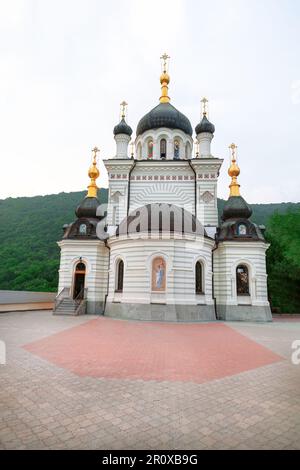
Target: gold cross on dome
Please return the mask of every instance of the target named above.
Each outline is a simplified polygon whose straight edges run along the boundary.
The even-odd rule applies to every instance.
[[[124,118],[125,118],[126,105],[127,107],[128,103],[124,100],[120,103],[121,109],[121,117]]]
[[[92,150],[92,152],[94,152],[93,158],[94,160],[95,161],[97,157],[97,153],[100,151],[98,147],[96,145]]]
[[[163,62],[163,72],[166,73],[167,71],[167,62],[169,58],[170,60],[170,56],[168,56],[165,52],[160,58]]]
[[[201,101],[202,105],[202,111],[203,115],[206,115],[207,113],[206,105],[208,102],[208,101],[204,96]]]
[[[236,151],[237,147],[233,142],[229,147],[231,150],[231,156],[232,160],[236,160]]]

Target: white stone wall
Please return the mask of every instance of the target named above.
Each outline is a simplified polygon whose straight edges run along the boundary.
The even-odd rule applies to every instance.
[[[236,305],[269,306],[267,294],[267,280],[265,254],[268,244],[263,242],[225,242],[220,243],[214,253],[214,293],[216,298],[217,304],[224,305]],[[240,264],[244,264],[248,267],[249,275],[250,296],[237,296],[236,283],[236,267]]]
[[[65,287],[70,287],[70,294],[72,297],[74,278],[74,273],[76,265],[81,260],[78,258],[82,257],[82,262],[86,265],[85,288],[88,288],[87,295],[87,300],[93,302],[100,302],[104,301],[107,290],[107,279],[109,250],[101,240],[63,240],[57,243],[61,250],[61,254],[59,274],[59,280],[58,293]]]
[[[117,226],[127,215],[127,208],[129,199],[129,213],[135,209],[147,204],[156,203],[165,203],[174,204],[187,210],[195,215],[195,189],[196,193],[197,218],[203,225],[215,227],[218,225],[217,190],[219,171],[223,160],[212,157],[194,159],[187,161],[183,160],[179,161],[169,160],[164,161],[150,160],[135,161],[130,159],[119,161],[112,159],[104,161],[109,177],[108,213],[107,222],[109,226]],[[130,194],[128,198],[128,190],[129,174],[130,176]]]
[[[209,226],[218,227],[217,187],[219,173],[223,160],[213,157],[210,158],[201,158],[193,159],[191,163],[196,173],[197,191],[196,198],[197,196],[197,218],[201,221],[204,226]]]
[[[128,184],[130,171],[134,164],[134,160],[130,159],[118,160],[110,159],[104,161],[108,174],[109,182],[108,204],[107,209],[107,224],[110,226],[116,226],[127,216],[128,198]]]
[[[113,138],[115,138],[116,144],[116,154],[115,158],[120,159],[124,159],[128,158],[128,145],[130,141],[130,137],[126,134],[118,134]]]
[[[202,157],[212,157],[211,152],[211,142],[214,136],[210,133],[204,132],[197,135],[197,140],[199,144],[199,156]]]
[[[134,234],[129,237],[125,236],[113,237],[108,242],[111,248],[109,276],[109,290],[107,302],[141,303],[146,304],[153,303],[193,305],[212,305],[212,285],[211,250],[214,244],[213,240],[185,235],[174,240],[163,234],[161,239],[153,233],[150,239],[139,234]],[[151,292],[151,278],[152,260],[157,256],[165,257],[167,268],[167,278],[166,293]],[[198,260],[202,261],[204,272],[204,295],[195,295],[195,265]],[[116,282],[116,268],[119,258],[124,261],[124,281],[122,293],[115,292]]]
[[[164,162],[160,161],[142,161],[136,163],[131,175],[130,186],[130,203],[129,212],[144,205],[154,203],[164,203],[173,204],[184,208],[193,214],[195,213],[195,176],[193,171],[187,161],[181,161],[175,162],[168,161]]]

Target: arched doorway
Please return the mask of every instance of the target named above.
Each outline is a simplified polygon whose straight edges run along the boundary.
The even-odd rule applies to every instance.
[[[83,298],[84,294],[84,291],[83,291],[85,283],[86,265],[82,262],[78,262],[75,268],[74,276],[73,293],[73,298]]]

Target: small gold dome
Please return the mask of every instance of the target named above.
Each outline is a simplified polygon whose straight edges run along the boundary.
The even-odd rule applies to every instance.
[[[170,80],[170,77],[168,73],[164,72],[163,72],[160,77],[160,82],[161,84],[165,83],[169,84]]]
[[[91,165],[88,171],[88,176],[92,179],[97,179],[99,177],[100,173],[97,167],[96,168],[96,163]]]
[[[240,169],[236,163],[234,162],[236,161],[232,161],[232,163],[228,170],[228,173],[230,177],[237,177],[240,173]]]
[[[97,167],[96,156],[99,151],[99,150],[96,146],[92,151],[94,152],[93,161],[89,168],[88,173],[88,175],[91,181],[88,187],[88,192],[87,197],[97,197],[97,190],[98,188],[96,184],[96,179],[99,177],[100,173]]]

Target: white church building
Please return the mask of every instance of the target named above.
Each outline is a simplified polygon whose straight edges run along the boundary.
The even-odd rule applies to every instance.
[[[161,94],[158,105],[140,119],[137,127],[134,147],[130,152],[129,145],[133,131],[126,121],[126,103],[122,102],[122,117],[113,132],[116,143],[116,155],[104,161],[109,180],[108,203],[102,205],[97,196],[96,180],[99,175],[96,159],[98,149],[94,148],[94,159],[89,171],[90,182],[87,195],[76,209],[76,221],[65,226],[62,240],[58,243],[61,250],[58,293],[54,310],[54,314],[98,314],[113,317],[140,320],[175,321],[243,320],[252,321],[268,321],[272,319],[267,293],[266,252],[268,245],[264,238],[263,229],[250,220],[252,210],[240,194],[237,178],[240,171],[236,161],[236,145],[231,145],[231,164],[228,172],[231,179],[229,197],[219,218],[217,202],[218,177],[223,160],[214,156],[210,150],[216,127],[207,119],[206,99],[202,99],[203,107],[201,121],[195,126],[196,140],[194,144],[192,127],[188,118],[171,104],[168,92],[170,78],[167,69],[168,55],[162,57]]]

